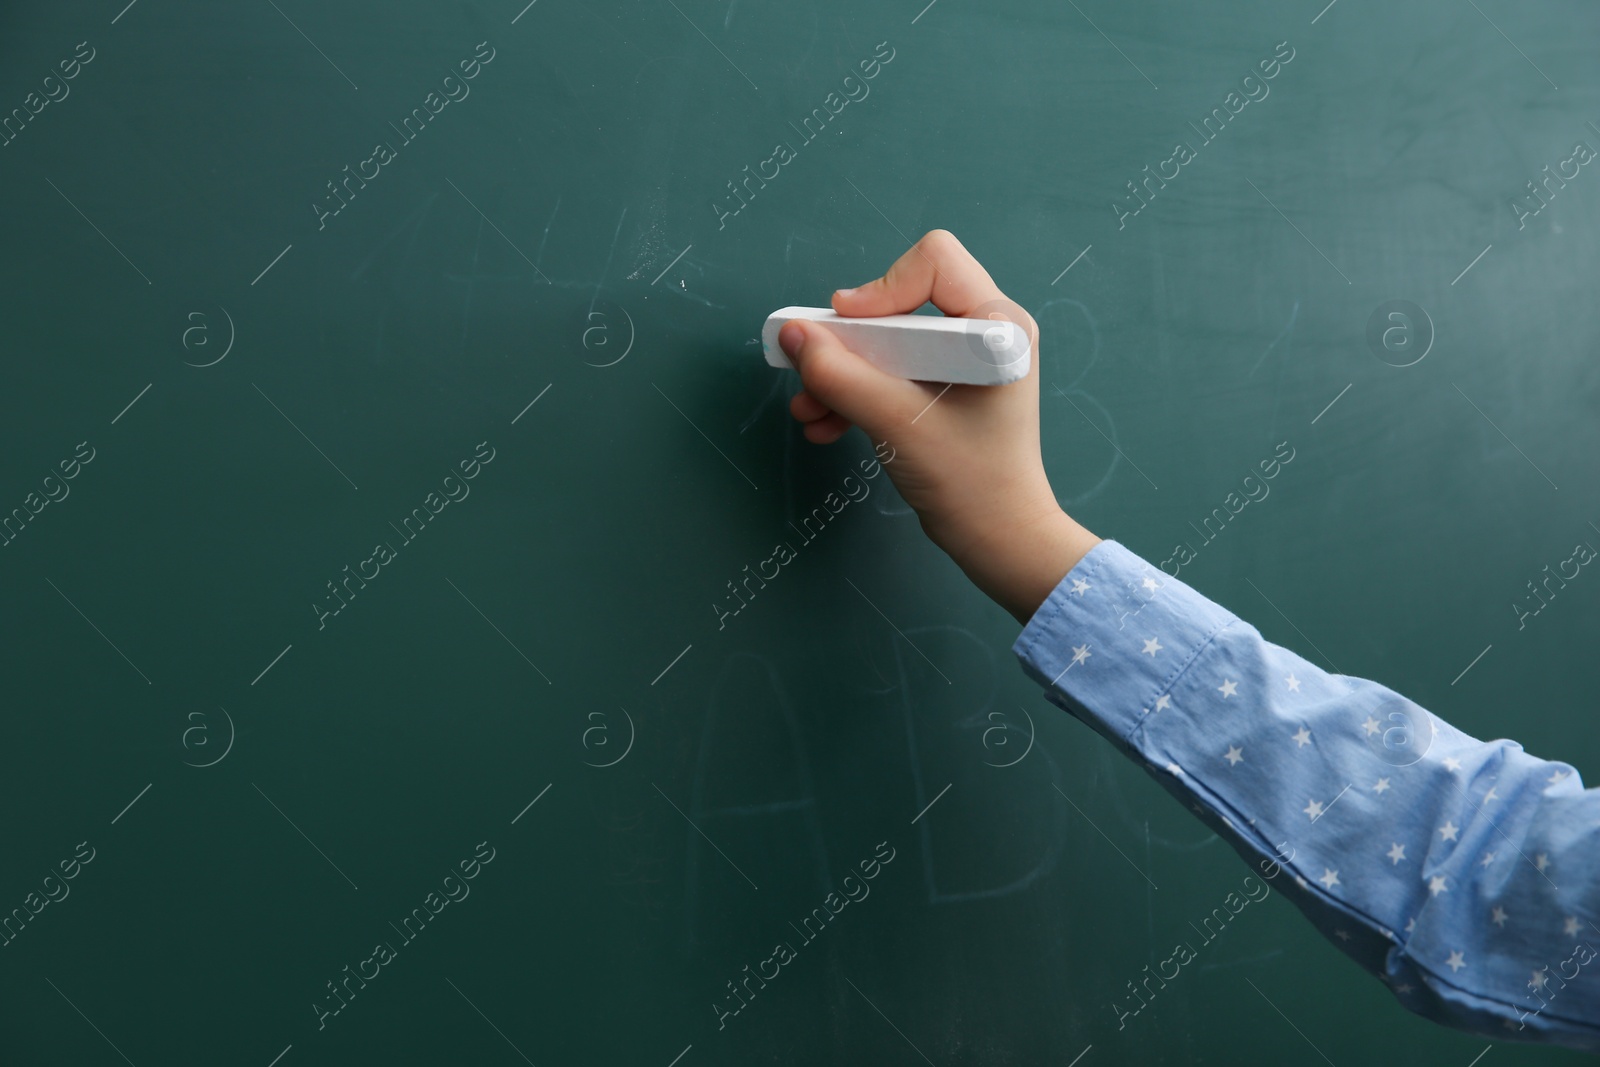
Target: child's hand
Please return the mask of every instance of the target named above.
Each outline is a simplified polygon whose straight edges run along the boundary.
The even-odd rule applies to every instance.
[[[833,294],[833,309],[842,316],[863,317],[912,312],[929,301],[949,316],[1005,319],[1028,331],[1033,343],[1028,376],[1004,386],[942,385],[910,381],[886,374],[843,346],[823,324],[795,320],[782,327],[778,341],[800,373],[804,389],[791,400],[791,411],[812,443],[832,443],[857,424],[874,440],[888,441],[894,453],[886,468],[904,499],[915,509],[928,536],[953,559],[981,589],[1024,623],[1071,567],[1099,540],[1060,510],[1044,472],[1039,445],[1039,336],[1034,319],[1002,293],[984,269],[949,231],[931,230],[880,279]]]

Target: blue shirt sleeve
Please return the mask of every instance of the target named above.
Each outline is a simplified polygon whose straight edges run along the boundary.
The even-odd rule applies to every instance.
[[[1086,555],[1052,593],[1019,636],[1013,651],[1052,701],[1082,719],[1145,767],[1261,869],[1334,944],[1386,983],[1404,1006],[1430,1019],[1494,1039],[1533,1040],[1600,1052],[1600,789],[1585,790],[1574,767],[1529,756],[1515,741],[1473,739],[1378,683],[1326,672],[1292,652],[1264,640],[1256,629],[1113,541],[1104,541]]]

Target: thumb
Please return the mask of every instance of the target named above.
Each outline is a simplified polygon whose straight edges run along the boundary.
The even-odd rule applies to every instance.
[[[792,320],[779,331],[779,343],[799,373],[806,392],[824,405],[874,437],[884,437],[888,428],[904,424],[927,404],[923,389],[913,381],[887,374],[844,346],[827,326],[803,320]]]

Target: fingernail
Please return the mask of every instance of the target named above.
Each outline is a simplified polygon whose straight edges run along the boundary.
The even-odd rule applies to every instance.
[[[791,321],[783,326],[778,336],[780,346],[787,355],[793,358],[804,341],[804,330],[795,322]]]
[[[842,297],[849,298],[853,296],[858,291],[854,288],[837,289],[835,295]]]

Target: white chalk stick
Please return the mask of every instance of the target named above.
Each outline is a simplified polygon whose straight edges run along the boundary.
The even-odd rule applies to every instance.
[[[781,328],[788,322],[800,318],[825,325],[838,336],[843,344],[886,373],[913,380],[983,385],[1005,384],[1026,377],[1031,363],[1031,341],[1025,328],[997,316],[988,319],[902,314],[863,318],[839,316],[830,308],[791,306],[770,314],[761,333],[766,362],[775,367],[793,369],[777,340]]]

